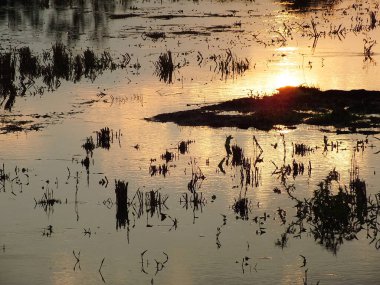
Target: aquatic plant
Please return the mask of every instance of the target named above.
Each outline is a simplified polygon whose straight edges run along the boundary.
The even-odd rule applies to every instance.
[[[234,145],[231,147],[232,153],[232,165],[235,166],[239,166],[243,164],[244,158],[244,154],[242,148],[236,145]]]
[[[155,66],[155,74],[160,78],[160,82],[162,80],[166,83],[171,84],[169,83],[173,83],[173,75],[175,68],[179,66],[178,65],[174,65],[171,51],[167,51],[166,53],[162,53],[154,64]]]
[[[196,163],[195,159],[191,159],[191,160],[190,164],[192,168],[191,179],[188,183],[187,187],[190,192],[193,193],[197,192],[201,187],[202,183],[206,178],[201,170],[199,166],[196,165]]]
[[[61,200],[54,197],[54,190],[49,187],[49,183],[47,181],[46,186],[43,186],[42,189],[44,189],[44,192],[42,196],[39,200],[37,200],[34,198],[35,203],[35,207],[40,206],[45,212],[49,214],[52,211],[55,204],[61,204]]]
[[[184,209],[189,210],[187,209],[192,209],[193,215],[193,223],[195,223],[195,221],[198,217],[196,214],[197,211],[203,212],[203,208],[206,204],[207,203],[206,199],[203,195],[203,193],[198,191],[199,192],[195,192],[189,193],[187,192],[182,194],[180,199],[180,203]]]
[[[6,192],[5,191],[5,183],[8,179],[9,181],[9,175],[5,173],[5,167],[4,162],[1,169],[0,167],[0,191]]]
[[[373,52],[372,49],[376,44],[377,43],[376,40],[372,40],[371,38],[367,38],[363,39],[364,43],[363,50],[364,59],[365,61],[369,60],[373,60],[372,59]]]
[[[123,228],[121,227],[125,228],[127,224],[129,227],[129,222],[130,222],[129,218],[128,197],[128,182],[123,181],[119,180],[115,180],[115,184],[116,204],[117,206],[116,211],[116,229]]]
[[[163,175],[165,178],[169,170],[168,165],[166,164],[159,164],[158,166],[151,163],[149,167],[149,172],[151,176],[159,175]]]
[[[111,141],[112,143],[113,135],[113,131],[111,130],[107,127],[105,127],[96,132],[97,138],[97,147],[101,147],[101,148],[109,150],[110,146]]]
[[[88,156],[90,154],[92,157],[93,151],[95,148],[95,144],[94,144],[92,136],[86,138],[86,142],[82,145],[82,148],[84,148]]]
[[[166,152],[165,153],[161,155],[161,159],[165,160],[166,162],[167,163],[173,160],[175,156],[175,154],[166,150]]]
[[[307,231],[306,225],[309,225],[309,231],[316,241],[334,254],[336,254],[340,246],[345,241],[356,239],[359,232],[366,228],[367,230],[367,238],[371,239],[370,243],[374,243],[376,248],[380,249],[380,240],[378,236],[380,229],[377,219],[379,218],[380,208],[380,193],[377,193],[373,198],[367,197],[366,190],[366,183],[356,175],[352,177],[348,188],[339,185],[337,190],[333,189],[332,182],[339,180],[339,175],[334,168],[324,180],[319,183],[318,188],[314,191],[313,196],[309,199],[300,200],[287,190],[289,196],[297,202],[295,206],[297,211],[296,220],[290,223],[286,228],[285,233],[300,237]]]
[[[162,208],[163,208],[167,209],[166,202],[168,198],[168,196],[166,195],[162,195],[158,190],[154,191],[155,190],[151,190],[145,193],[145,202],[146,212],[150,214],[152,218],[155,213],[159,214],[162,222],[166,217],[167,216],[162,214]]]
[[[29,47],[22,47],[18,49],[19,63],[19,72],[21,76],[28,76],[32,78],[39,76],[40,72],[41,72],[39,59],[37,56],[33,55]]]
[[[210,60],[214,61],[215,65],[215,71],[221,73],[222,79],[227,79],[231,76],[233,77],[236,75],[241,75],[250,68],[250,63],[248,59],[247,58],[241,59],[234,55],[230,49],[227,49],[225,55],[220,55],[218,56],[214,54],[209,57]]]
[[[118,68],[126,68],[131,58],[128,53],[122,55],[122,59],[118,61],[114,60],[109,52],[105,51],[99,55],[89,48],[80,53],[73,55],[73,51],[60,42],[55,42],[49,50],[45,50],[39,55],[34,54],[27,45],[18,49],[14,49],[4,52],[0,52],[0,95],[3,99],[1,107],[5,101],[4,109],[11,110],[17,96],[43,94],[45,90],[53,91],[60,87],[62,80],[76,82],[80,81],[83,77],[94,81],[98,75],[103,73],[106,70],[114,70]],[[42,78],[42,83],[37,79]]]
[[[182,155],[188,152],[188,146],[192,143],[194,143],[194,140],[188,140],[186,141],[182,141],[178,143],[178,149],[181,155],[182,153]]]
[[[6,99],[7,99],[3,108],[10,111],[13,106],[17,93],[17,89],[14,83],[16,75],[16,58],[14,52],[8,52],[4,53],[0,53],[0,93],[4,98],[0,105],[1,107]]]
[[[251,202],[248,198],[239,196],[237,200],[236,198],[235,201],[233,205],[232,204],[232,208],[237,215],[237,218],[239,218],[243,220],[248,220],[249,218],[249,214],[251,210]]]
[[[313,152],[314,152],[314,148],[311,147],[303,143],[297,144],[299,143],[295,143],[294,145],[293,143],[293,153],[296,155],[302,156],[302,157],[307,155]]]

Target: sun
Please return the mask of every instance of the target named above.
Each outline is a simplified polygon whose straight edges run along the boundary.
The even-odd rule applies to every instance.
[[[274,74],[272,83],[274,88],[275,89],[286,86],[298,86],[304,83],[300,76],[299,75],[295,70],[285,69],[280,72],[275,74]]]

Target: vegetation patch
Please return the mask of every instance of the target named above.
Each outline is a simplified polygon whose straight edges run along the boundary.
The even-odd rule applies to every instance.
[[[262,130],[271,130],[277,125],[292,126],[304,124],[323,126],[333,126],[337,128],[348,128],[350,132],[364,132],[370,128],[374,132],[378,132],[380,122],[375,115],[380,113],[380,91],[354,90],[349,91],[337,90],[322,91],[313,87],[300,86],[296,87],[285,87],[279,88],[277,93],[270,96],[240,98],[213,105],[205,106],[197,109],[160,114],[146,120],[160,122],[173,122],[179,125],[190,126],[235,127],[246,129],[251,127]]]

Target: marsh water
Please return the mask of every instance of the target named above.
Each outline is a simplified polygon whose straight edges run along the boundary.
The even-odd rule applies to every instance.
[[[150,1],[7,1],[0,5],[0,52],[4,53],[27,46],[39,59],[57,43],[62,43],[73,56],[89,49],[100,55],[106,50],[117,62],[128,57],[126,66],[104,69],[76,80],[61,77],[53,88],[40,76],[31,77],[27,89],[8,105],[6,95],[2,93],[0,148],[0,284],[318,284],[378,284],[380,279],[379,192],[379,159],[380,135],[338,132],[334,128],[302,125],[292,128],[280,126],[268,132],[250,129],[195,127],[181,127],[171,123],[158,123],[144,120],[157,114],[187,109],[247,96],[268,96],[281,86],[307,85],[327,89],[357,89],[380,90],[379,65],[380,14],[378,1],[182,1]],[[158,59],[169,51],[175,66],[170,78],[159,75]],[[230,56],[237,61],[249,62],[248,68],[227,72],[219,66]],[[356,194],[355,181],[364,182],[365,198]],[[324,186],[331,192],[324,204],[318,204]],[[127,182],[127,200],[120,192],[120,184],[114,181]],[[233,157],[240,148],[244,154],[243,162]],[[335,218],[330,219],[319,212],[319,205]],[[111,138],[104,144],[100,135],[108,132]],[[342,195],[347,198],[343,207],[338,201]],[[344,208],[343,215],[333,211],[340,206]],[[235,152],[228,155],[230,146]]]

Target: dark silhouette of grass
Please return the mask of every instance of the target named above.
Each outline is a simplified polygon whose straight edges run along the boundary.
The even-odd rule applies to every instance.
[[[342,244],[346,241],[350,241],[358,238],[358,234],[363,230],[367,230],[367,237],[374,245],[376,249],[380,249],[380,241],[378,235],[380,228],[377,220],[379,216],[380,202],[380,193],[375,194],[373,197],[367,196],[366,185],[365,181],[359,178],[357,169],[354,166],[351,175],[350,182],[348,187],[344,187],[339,184],[339,174],[335,169],[331,171],[324,180],[320,182],[317,188],[310,199],[306,199],[300,200],[287,190],[290,197],[298,203],[295,206],[297,213],[295,219],[286,228],[283,236],[291,235],[300,238],[304,232],[309,232],[314,238],[317,243],[323,246],[334,254],[336,254]],[[336,192],[333,188],[333,182],[339,185]]]
[[[378,128],[380,125],[380,120],[375,116],[370,115],[380,113],[380,91],[354,90],[349,91],[337,90],[322,91],[316,88],[303,86],[296,87],[283,87],[278,89],[278,93],[271,96],[257,97],[249,97],[237,99],[213,105],[206,106],[198,109],[160,114],[148,119],[149,121],[164,122],[174,122],[180,125],[190,126],[235,127],[246,129],[252,127],[262,130],[269,130],[278,125],[292,126],[300,124],[306,124],[324,126],[334,126],[338,128],[349,128],[353,131],[357,131],[357,128]],[[237,112],[241,114],[219,114],[222,112]]]
[[[17,96],[32,95],[41,95],[46,91],[53,91],[59,88],[62,80],[66,81],[77,82],[84,78],[94,81],[98,75],[102,74],[106,70],[114,70],[118,68],[127,68],[131,57],[125,53],[119,61],[114,60],[109,52],[105,51],[100,54],[96,54],[90,47],[74,56],[69,48],[61,43],[58,42],[52,45],[51,49],[43,51],[42,54],[36,54],[31,51],[29,47],[22,47],[18,49],[12,49],[4,52],[0,52],[0,106],[4,105],[4,109],[11,111]],[[42,79],[41,83],[38,79]]]
[[[167,51],[167,52],[160,55],[158,59],[154,64],[156,69],[155,72],[158,77],[163,81],[166,83],[170,83],[169,84],[173,82],[173,73],[176,67],[173,62],[172,55],[171,51]]]

